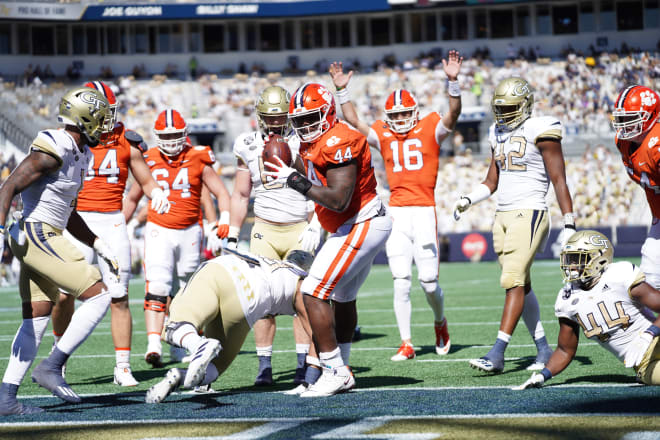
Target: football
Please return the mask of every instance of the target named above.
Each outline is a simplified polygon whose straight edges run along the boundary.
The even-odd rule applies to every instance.
[[[282,136],[271,134],[264,146],[262,156],[264,162],[270,162],[276,165],[279,165],[278,161],[274,159],[274,156],[278,156],[286,165],[291,166],[292,164],[292,154],[289,146],[285,139]]]

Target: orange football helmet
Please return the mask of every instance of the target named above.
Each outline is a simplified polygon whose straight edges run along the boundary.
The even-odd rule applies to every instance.
[[[385,121],[389,126],[391,130],[397,133],[406,133],[412,129],[417,124],[419,111],[416,98],[408,91],[404,89],[397,89],[390,94],[386,101],[384,110],[385,114]]]
[[[103,82],[99,81],[92,81],[84,84],[84,86],[95,89],[101,93],[105,96],[109,103],[109,108],[111,117],[106,119],[104,124],[102,128],[104,133],[108,133],[113,130],[117,120],[117,102],[116,97],[114,93],[110,87]]]
[[[167,109],[160,113],[154,125],[154,132],[156,136],[159,150],[164,154],[168,156],[176,156],[183,150],[187,142],[188,129],[185,121],[178,111],[171,109]]]
[[[334,98],[332,94],[327,88],[320,84],[316,83],[307,83],[296,90],[289,104],[289,118],[293,128],[300,139],[304,142],[310,142],[314,141],[336,124],[336,107]]]
[[[618,139],[632,139],[648,131],[658,119],[660,107],[660,98],[656,92],[649,88],[638,85],[634,85],[626,88],[619,95],[615,103],[615,107],[612,116],[612,126],[617,132]]]

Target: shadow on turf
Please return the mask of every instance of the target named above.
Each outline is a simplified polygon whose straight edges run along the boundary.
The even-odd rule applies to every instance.
[[[153,368],[145,364],[144,366],[136,365],[132,365],[132,373],[135,379],[139,382],[145,382],[157,378],[162,379],[169,369],[181,363],[175,362],[168,362],[163,363],[163,367]],[[110,367],[108,375],[97,376],[84,379],[77,382],[69,382],[70,385],[95,385],[112,383],[114,379],[112,367]],[[185,363],[180,365],[185,368]]]
[[[488,375],[493,375],[495,374],[502,375],[520,372],[521,371],[525,371],[534,361],[536,357],[527,357],[519,359],[512,361],[505,361],[504,371],[496,373],[483,372],[474,368],[475,373],[473,377]],[[582,365],[592,365],[593,363],[590,358],[583,356],[575,356],[572,362],[576,362]],[[452,347],[452,353],[453,351],[453,345]]]
[[[635,376],[631,375],[611,374],[613,375],[601,374],[603,375],[594,375],[571,378],[564,381],[565,384],[580,383],[619,383],[623,384],[630,383],[636,383],[636,379]]]

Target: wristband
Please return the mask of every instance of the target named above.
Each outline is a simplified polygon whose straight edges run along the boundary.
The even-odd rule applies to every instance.
[[[575,217],[573,212],[564,214],[564,227],[567,228],[571,228],[575,230]]]
[[[458,80],[453,80],[455,81],[448,81],[448,94],[453,97],[459,97],[461,96],[461,92]]]
[[[474,205],[490,197],[491,192],[489,187],[482,183],[476,186],[469,194],[462,196],[470,201],[471,205]]]
[[[549,369],[547,368],[543,368],[540,372],[543,376],[545,381],[546,381],[552,378],[553,376]]]
[[[351,101],[347,88],[342,88],[341,90],[337,90],[336,94],[337,100],[337,101],[340,105],[345,104]]]
[[[227,242],[230,243],[238,243],[238,239],[235,237],[227,237]]]
[[[4,225],[0,225],[0,233],[4,233],[5,229],[5,226]]]
[[[287,181],[287,185],[293,189],[304,195],[307,193],[312,186],[312,183],[308,179],[298,172],[293,172],[288,176]]]
[[[347,87],[337,86],[336,87],[336,92],[338,92],[345,89]]]
[[[644,331],[650,334],[654,337],[656,337],[660,336],[660,328],[654,325],[651,325]]]

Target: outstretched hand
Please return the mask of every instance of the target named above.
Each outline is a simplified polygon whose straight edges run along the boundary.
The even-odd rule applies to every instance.
[[[447,60],[443,58],[442,60],[443,66],[444,71],[450,81],[455,81],[457,78],[462,64],[463,58],[458,51],[454,50],[450,50],[448,53]]]
[[[352,70],[345,74],[343,71],[343,62],[332,62],[329,68],[329,73],[336,88],[346,88],[353,74]]]

